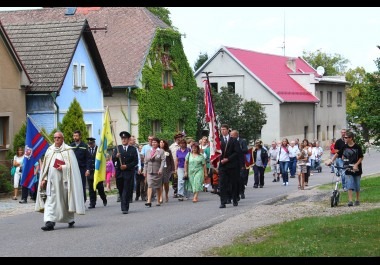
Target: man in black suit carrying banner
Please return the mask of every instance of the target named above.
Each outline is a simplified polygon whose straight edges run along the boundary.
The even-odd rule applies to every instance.
[[[230,136],[229,133],[229,126],[226,124],[222,124],[221,129],[222,138],[221,145],[222,154],[220,160],[218,171],[219,175],[220,197],[221,204],[220,204],[219,208],[226,208],[227,200],[232,197],[233,202],[233,206],[238,206],[239,189],[238,185],[240,176],[241,156],[241,150],[240,145],[237,139]]]

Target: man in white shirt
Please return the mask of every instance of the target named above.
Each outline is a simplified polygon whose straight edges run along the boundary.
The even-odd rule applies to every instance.
[[[172,154],[174,162],[175,165],[176,163],[177,158],[176,153],[177,151],[180,147],[179,143],[184,137],[182,133],[179,133],[174,136],[174,141],[169,147],[170,150]],[[171,178],[172,182],[172,186],[174,193],[174,194],[173,198],[177,198],[179,196],[177,195],[178,189],[178,177],[176,173],[173,173]]]

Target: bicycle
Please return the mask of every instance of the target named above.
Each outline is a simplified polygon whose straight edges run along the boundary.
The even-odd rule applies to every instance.
[[[349,169],[352,170],[353,166],[353,164],[349,164],[348,166],[338,167],[335,163],[334,168],[334,177],[336,177],[335,184],[331,195],[330,200],[331,207],[337,207],[339,203],[340,198],[339,183],[341,183],[341,180],[340,169],[345,170]],[[330,164],[326,164],[327,166],[331,166],[331,162]]]

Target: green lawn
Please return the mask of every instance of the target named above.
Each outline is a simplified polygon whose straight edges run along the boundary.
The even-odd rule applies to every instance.
[[[330,217],[308,217],[280,224],[272,225],[253,230],[237,238],[232,245],[206,251],[208,255],[226,257],[348,257],[380,257],[380,208],[367,211],[353,213]],[[361,181],[361,202],[370,203],[375,203],[380,201],[380,176],[364,178]],[[347,203],[347,193],[342,193],[342,199],[341,203]],[[331,184],[319,187],[322,189],[332,189]]]

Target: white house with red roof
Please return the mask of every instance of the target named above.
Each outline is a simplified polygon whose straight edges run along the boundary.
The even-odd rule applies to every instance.
[[[296,137],[301,140],[305,138],[311,141],[315,139],[322,141],[323,146],[327,145],[330,139],[340,137],[339,130],[346,127],[346,103],[345,88],[348,83],[344,77],[327,77],[320,74],[301,57],[292,57],[268,54],[237,48],[223,46],[194,73],[198,87],[203,87],[203,81],[207,76],[201,72],[210,72],[209,77],[211,87],[220,93],[220,87],[229,87],[248,101],[254,100],[264,105],[267,118],[267,123],[263,126],[260,137],[265,144],[269,144],[274,140],[280,140],[286,138],[293,141]]]

